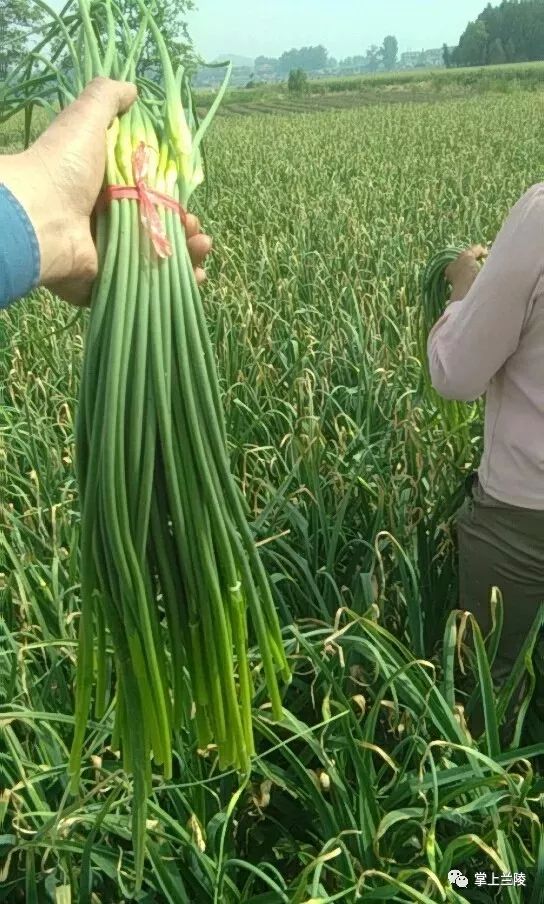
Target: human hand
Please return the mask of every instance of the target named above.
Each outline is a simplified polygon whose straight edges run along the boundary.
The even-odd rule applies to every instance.
[[[479,262],[488,256],[488,250],[483,244],[477,244],[465,250],[446,268],[445,273],[446,279],[452,284],[458,282],[460,277],[464,278],[470,275],[477,276],[480,270]]]
[[[103,183],[106,160],[106,131],[114,118],[129,109],[137,95],[136,87],[130,83],[98,78],[93,80],[76,100],[58,115],[51,125],[27,151],[1,159],[2,180],[26,210],[33,225],[39,242],[41,263],[40,284],[75,305],[87,305],[99,266],[91,229],[91,217]],[[205,277],[202,265],[211,248],[211,240],[200,232],[200,225],[197,218],[189,215],[186,226],[188,246],[198,282],[202,282]]]
[[[452,290],[450,302],[464,298],[470,289],[477,277],[481,268],[479,263],[488,256],[488,250],[483,244],[477,244],[463,251],[445,270],[445,276],[452,286]]]

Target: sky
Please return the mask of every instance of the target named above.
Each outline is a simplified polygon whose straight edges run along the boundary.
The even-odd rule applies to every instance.
[[[444,42],[455,45],[469,20],[476,18],[486,5],[486,0],[196,0],[197,9],[188,14],[189,29],[198,52],[209,61],[225,54],[236,54],[253,58],[260,55],[277,57],[285,50],[306,45],[324,44],[332,56],[340,58],[364,53],[371,44],[381,44],[386,34],[395,34],[401,51],[440,48]]]

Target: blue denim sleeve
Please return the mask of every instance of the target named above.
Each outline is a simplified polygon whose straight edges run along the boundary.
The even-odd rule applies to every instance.
[[[36,233],[26,212],[22,206],[7,188],[0,184],[0,309],[4,308],[11,302],[24,296],[38,285],[40,270],[40,251]]]

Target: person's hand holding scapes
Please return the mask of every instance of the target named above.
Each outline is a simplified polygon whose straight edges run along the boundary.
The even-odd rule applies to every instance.
[[[97,274],[98,260],[91,229],[91,217],[103,184],[106,159],[106,131],[114,118],[129,109],[138,95],[134,84],[98,78],[91,82],[79,97],[59,114],[49,127],[27,151],[1,158],[1,180],[25,208],[34,227],[39,242],[41,263],[40,284],[76,306],[89,304],[92,285]],[[205,280],[203,264],[211,249],[211,238],[201,233],[200,224],[196,216],[188,215],[186,226],[188,248],[198,283]]]
[[[468,292],[479,273],[481,268],[481,261],[487,257],[489,251],[482,243],[471,247],[462,252],[446,269],[445,274],[446,279],[451,283],[452,287],[450,302],[462,299]]]

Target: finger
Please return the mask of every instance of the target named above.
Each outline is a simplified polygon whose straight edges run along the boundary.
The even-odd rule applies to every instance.
[[[185,228],[187,240],[194,237],[198,235],[201,231],[201,225],[199,220],[194,214],[187,213],[185,223]]]
[[[187,244],[191,261],[194,267],[200,267],[211,251],[212,247],[212,241],[209,236],[201,233],[188,240]]]
[[[102,125],[107,129],[115,117],[127,111],[137,98],[137,89],[134,83],[117,81],[99,77],[90,82],[81,95],[72,106],[75,110],[75,115],[82,115],[88,121],[89,117],[98,125]]]
[[[201,285],[207,280],[207,276],[205,272],[202,268],[197,267],[195,270],[195,274],[197,285]]]
[[[76,132],[80,129],[88,131],[90,126],[100,130],[107,130],[114,118],[129,109],[136,99],[137,95],[137,89],[135,85],[129,82],[121,82],[99,77],[92,80],[79,97],[59,114],[47,131],[50,135],[58,130],[63,131],[68,125]]]

